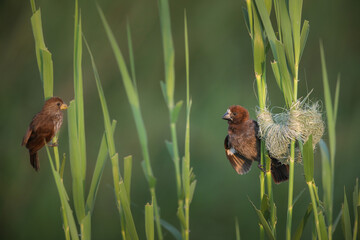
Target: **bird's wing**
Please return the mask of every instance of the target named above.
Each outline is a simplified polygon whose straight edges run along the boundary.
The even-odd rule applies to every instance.
[[[48,142],[51,140],[54,135],[54,125],[52,120],[51,119],[37,118],[35,117],[29,127],[32,131],[27,143],[26,146],[32,153],[34,153],[41,149],[45,144],[45,141]]]
[[[27,131],[23,138],[21,146],[22,144],[22,146],[26,145],[31,135],[32,131],[30,127],[28,127]]]
[[[228,140],[229,136],[227,135],[224,142],[225,152],[226,155],[233,168],[235,169],[237,173],[241,175],[245,174],[249,171],[251,167],[252,161],[248,159],[243,156],[238,152],[235,149],[230,143]]]

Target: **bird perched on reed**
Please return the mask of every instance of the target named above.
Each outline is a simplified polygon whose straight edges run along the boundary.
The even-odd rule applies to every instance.
[[[63,120],[63,115],[62,110],[67,109],[67,106],[60,97],[52,97],[46,101],[41,111],[34,116],[28,128],[26,133],[23,138],[22,142],[22,146],[26,146],[29,151],[30,157],[30,162],[33,168],[38,171],[40,166],[37,152],[46,144],[51,141],[61,127]],[[53,146],[56,146],[56,143],[53,143]]]
[[[260,165],[260,149],[261,144],[260,139],[258,136],[259,127],[256,121],[250,119],[248,111],[243,106],[234,105],[227,109],[227,111],[222,118],[228,121],[228,134],[225,139],[224,145],[226,155],[232,166],[237,172],[237,173],[242,175],[247,173],[251,169],[252,162],[257,161],[260,169],[264,171],[264,167]],[[271,171],[272,177],[275,183],[279,183],[288,180],[288,165],[283,164],[276,159],[271,157]]]

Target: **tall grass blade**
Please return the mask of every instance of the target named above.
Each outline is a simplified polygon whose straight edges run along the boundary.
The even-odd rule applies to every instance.
[[[326,229],[325,219],[322,211],[319,211],[319,217],[318,215],[319,221],[320,231],[321,235],[321,239],[328,239],[327,228]]]
[[[344,236],[344,239],[348,240],[352,240],[351,223],[349,210],[348,203],[346,195],[345,187],[344,189],[344,202],[342,206],[342,228]]]
[[[309,217],[312,212],[312,210],[313,208],[311,203],[310,203],[306,211],[304,216],[303,217],[296,230],[292,238],[292,240],[300,240],[304,231],[304,229],[308,220]]]
[[[135,63],[133,51],[132,40],[131,35],[131,31],[129,21],[127,21],[127,29],[128,45],[129,53],[130,63],[131,75],[133,82],[134,87],[137,92],[136,76],[135,65]]]
[[[301,17],[303,0],[296,0],[292,1],[289,1],[289,13],[291,21],[292,26],[292,30],[294,46],[294,52],[295,62],[299,64],[300,56],[300,38],[301,40],[300,33]]]
[[[335,91],[334,106],[334,113],[333,111],[334,117],[333,117],[334,119],[334,125],[336,125],[337,116],[338,110],[339,99],[340,87],[340,75],[338,75],[336,87]]]
[[[275,33],[270,20],[270,17],[267,11],[265,3],[263,0],[255,0],[257,8],[259,13],[266,32],[274,58],[276,61],[278,60],[276,46],[276,38]]]
[[[41,13],[40,9],[35,11],[35,3],[32,3],[33,10],[33,14],[31,20],[32,27],[35,43],[35,50],[37,59],[38,67],[42,83],[43,83],[44,96],[45,100],[53,96],[53,64],[51,54],[47,49],[45,45],[43,34],[41,17]]]
[[[68,125],[69,143],[70,163],[72,179],[72,184],[75,212],[79,223],[81,223],[83,218],[85,217],[84,192],[82,173],[80,157],[80,153],[81,149],[80,148],[78,139],[77,130],[76,105],[75,100],[72,100],[69,105],[68,110]]]
[[[307,40],[309,33],[310,28],[309,21],[305,20],[302,28],[300,39],[300,50],[299,63],[300,61],[302,56]]]
[[[353,240],[356,240],[357,238],[358,233],[359,229],[359,217],[360,211],[359,213],[360,205],[360,201],[359,184],[358,179],[357,177],[355,186],[354,188],[353,197],[353,201],[354,219],[353,236]]]
[[[161,225],[170,233],[171,233],[174,238],[174,239],[178,240],[182,240],[182,236],[180,232],[172,225],[166,221],[162,219],[161,220]]]
[[[126,156],[124,159],[124,181],[125,187],[127,194],[129,204],[131,202],[130,200],[131,184],[132,166],[132,156],[130,155],[131,156]]]
[[[125,218],[127,232],[129,235],[130,239],[136,240],[139,239],[137,233],[132,215],[130,208],[130,206],[127,195],[125,186],[123,181],[120,181],[119,185],[120,191],[120,197],[122,209],[124,210],[124,214]]]
[[[71,237],[73,240],[77,240],[79,239],[76,224],[73,215],[72,211],[68,202],[69,199],[62,181],[61,180],[59,173],[55,170],[50,152],[47,145],[45,145],[45,146],[53,174],[58,191],[62,207],[64,210],[70,232]],[[64,227],[66,227],[65,224]]]
[[[157,230],[159,239],[162,239],[162,235],[160,221],[160,215],[157,203],[155,189],[155,185],[156,181],[152,171],[149,154],[148,145],[147,135],[144,123],[140,109],[139,99],[138,96],[137,91],[134,86],[126,66],[126,64],[120,49],[111,30],[103,13],[98,5],[98,11],[115,56],[122,78],[128,99],[130,105],[132,110],[138,134],[143,155],[144,159],[143,169],[147,180],[148,180],[150,191],[153,201]]]
[[[82,66],[82,33],[81,18],[81,14],[79,14],[78,5],[78,0],[75,0],[75,9],[74,32],[74,91],[76,107],[77,130],[78,140],[78,144],[80,147],[80,156],[79,160],[81,165],[82,174],[82,180],[84,185],[86,174],[86,146],[85,133],[84,112],[83,89]]]
[[[312,135],[310,135],[308,140],[307,141],[303,146],[303,157],[304,171],[306,182],[311,182],[313,181],[314,171],[314,157],[312,143]]]
[[[164,56],[165,72],[166,94],[167,98],[167,102],[169,109],[173,109],[174,101],[175,77],[175,53],[173,45],[173,41],[171,31],[171,23],[168,0],[159,0],[159,4],[160,20],[162,36]]]
[[[84,217],[80,223],[81,233],[81,239],[84,240],[90,240],[91,238],[91,212],[89,211],[85,217]]]
[[[262,211],[258,210],[254,204],[249,200],[253,207],[259,218],[260,223],[264,228],[266,234],[269,239],[274,240],[275,238],[270,227],[263,214]]]
[[[147,240],[154,240],[154,214],[153,205],[148,203],[145,206],[145,228],[146,236]]]
[[[103,172],[107,158],[108,158],[108,151],[106,139],[106,133],[104,133],[104,134],[101,141],[100,147],[97,158],[95,167],[90,186],[90,188],[86,202],[86,209],[92,212],[93,211],[96,198],[99,186]],[[114,133],[116,122],[114,119],[112,122],[112,132]]]
[[[240,240],[240,235],[239,222],[237,216],[235,219],[235,224],[236,236],[236,240]]]

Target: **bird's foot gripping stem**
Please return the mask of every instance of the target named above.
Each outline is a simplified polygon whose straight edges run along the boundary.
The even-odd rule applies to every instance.
[[[52,143],[48,144],[46,144],[50,147],[57,147],[58,145],[58,141],[53,141]]]
[[[258,167],[262,172],[266,173],[266,171],[264,167],[264,166],[259,163],[258,166]]]

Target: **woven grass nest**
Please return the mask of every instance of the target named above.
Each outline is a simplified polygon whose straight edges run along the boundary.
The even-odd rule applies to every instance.
[[[313,148],[315,149],[316,144],[319,142],[323,135],[325,127],[321,112],[320,104],[317,102],[310,104],[308,103],[297,101],[289,109],[277,114],[272,114],[267,107],[261,112],[257,110],[257,119],[259,126],[259,137],[265,141],[266,148],[271,156],[277,159],[283,163],[288,163],[290,158],[290,145],[292,140],[297,140],[305,143],[308,139],[310,135],[312,135],[313,141]],[[295,162],[302,162],[301,153],[298,143],[296,143],[295,150]]]

